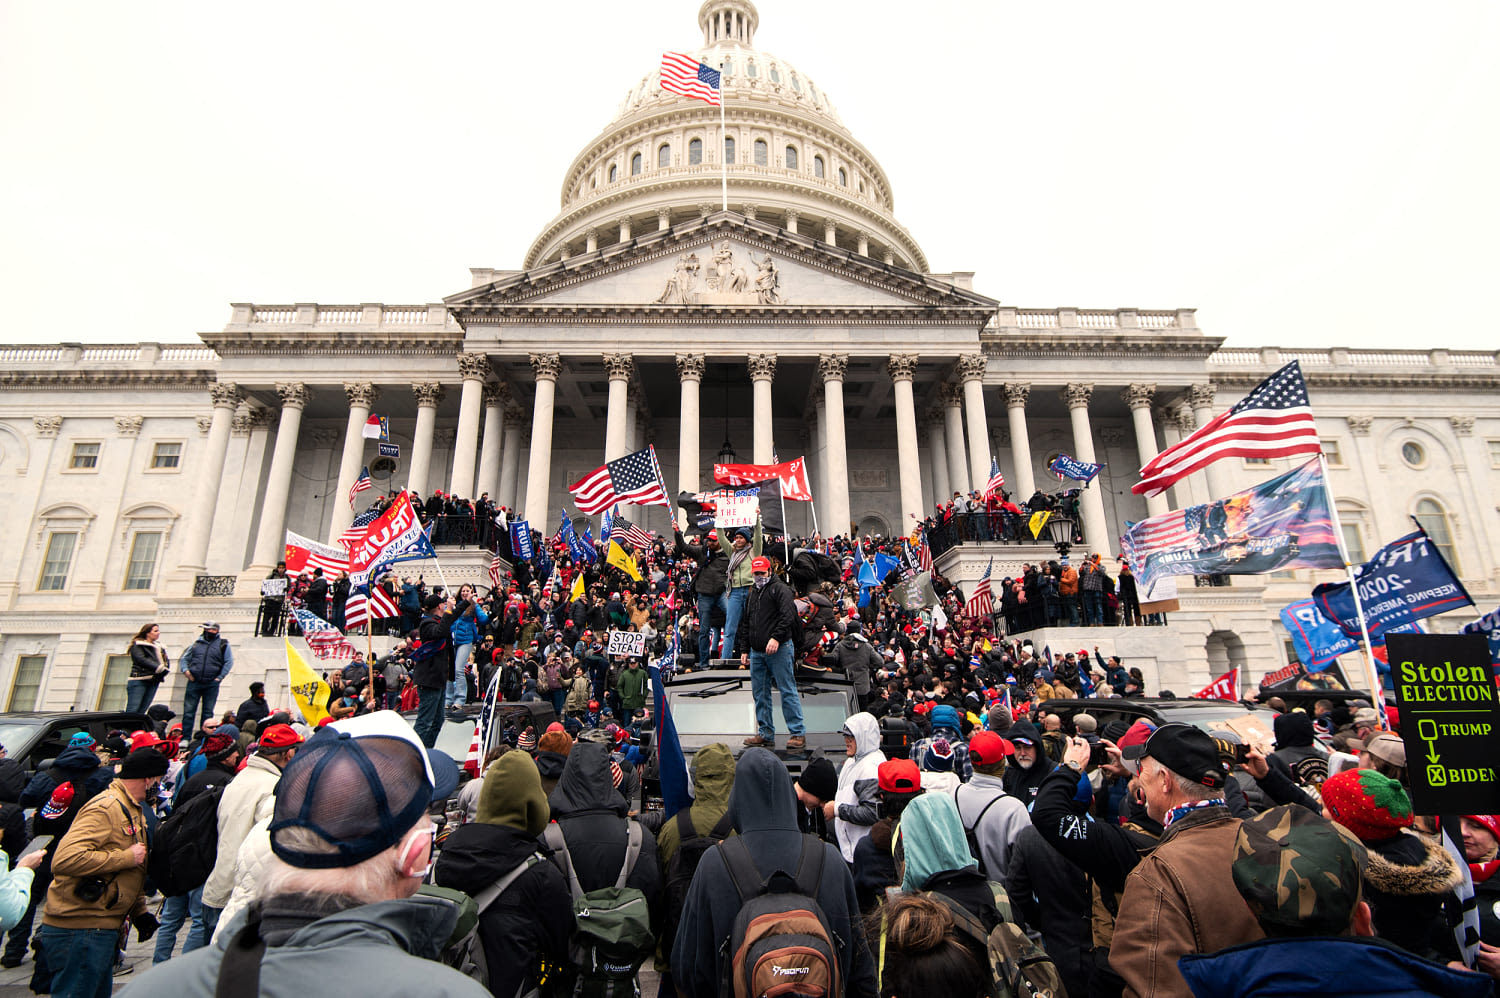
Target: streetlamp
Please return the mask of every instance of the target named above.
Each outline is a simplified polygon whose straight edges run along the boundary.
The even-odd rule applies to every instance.
[[[1060,558],[1066,558],[1072,545],[1071,540],[1074,521],[1069,517],[1058,515],[1054,515],[1047,520],[1046,525],[1053,544]]]

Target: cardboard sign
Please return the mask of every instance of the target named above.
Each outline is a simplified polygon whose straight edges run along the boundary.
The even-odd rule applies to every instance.
[[[283,578],[276,579],[267,579],[262,581],[260,587],[262,597],[281,597],[285,595],[287,587],[287,579]]]
[[[1211,730],[1222,727],[1235,732],[1247,744],[1254,746],[1268,755],[1274,750],[1275,742],[1273,731],[1260,717],[1253,714],[1248,714],[1221,722],[1211,722],[1206,725]]]
[[[747,526],[751,527],[755,525],[759,508],[759,495],[743,496],[728,495],[716,500],[715,526],[719,528]]]
[[[1148,588],[1138,590],[1139,608],[1140,614],[1168,613],[1180,611],[1177,580],[1173,576],[1158,579]]]
[[[1387,647],[1407,758],[1413,808],[1420,814],[1487,814],[1500,812],[1500,719],[1487,642],[1482,634],[1441,635],[1389,634]]]
[[[612,657],[618,655],[630,657],[645,657],[645,634],[640,632],[616,631],[610,631],[607,654]]]

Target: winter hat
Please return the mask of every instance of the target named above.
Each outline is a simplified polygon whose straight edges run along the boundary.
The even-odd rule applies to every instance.
[[[70,739],[68,743],[70,747],[81,747],[87,749],[91,749],[96,745],[96,740],[86,732],[81,731],[74,734]]]
[[[1321,795],[1330,817],[1354,833],[1362,842],[1378,842],[1392,838],[1414,822],[1410,801],[1400,783],[1372,769],[1355,769],[1343,771],[1327,779],[1321,786]]]
[[[933,708],[931,714],[931,723],[934,728],[947,728],[956,732],[961,730],[960,718],[956,709],[943,703]]]
[[[1290,712],[1277,716],[1273,722],[1273,728],[1278,749],[1293,747],[1310,747],[1314,740],[1314,726],[1312,720],[1306,713]]]
[[[203,748],[203,753],[211,762],[220,762],[225,760],[238,749],[237,741],[233,738],[218,731],[204,739]]]
[[[954,767],[954,753],[951,743],[945,738],[939,737],[932,740],[924,754],[921,763],[921,769],[933,772],[952,772]]]
[[[538,740],[533,727],[529,727],[518,736],[517,747],[523,751],[528,753],[533,751],[537,748]]]
[[[565,757],[570,753],[573,746],[573,739],[563,731],[554,731],[550,730],[541,736],[536,742],[536,751],[541,752],[551,752]]]
[[[478,823],[510,826],[537,837],[545,830],[550,818],[550,809],[535,762],[525,752],[507,752],[491,764],[484,777],[475,817]]]
[[[120,779],[146,779],[165,776],[170,768],[168,758],[155,748],[144,748],[127,754],[119,772]]]
[[[987,717],[987,727],[991,732],[1003,733],[1009,729],[1013,723],[1013,719],[1010,713],[1003,704],[997,704],[989,709]]]
[[[796,781],[804,791],[821,801],[833,800],[837,792],[837,774],[830,760],[820,757],[811,761],[804,769]]]

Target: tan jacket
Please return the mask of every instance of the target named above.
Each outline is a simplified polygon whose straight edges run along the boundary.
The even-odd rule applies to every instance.
[[[138,899],[146,877],[145,864],[137,864],[130,850],[134,843],[148,844],[143,811],[118,779],[82,807],[58,846],[51,865],[54,876],[46,897],[42,924],[71,929],[118,929]],[[75,891],[79,884],[96,876],[106,881],[103,896],[93,903],[82,901]]]
[[[1239,823],[1223,806],[1191,811],[1166,829],[1155,852],[1144,858],[1129,875],[1120,905],[1110,952],[1111,968],[1125,980],[1125,998],[1192,998],[1191,990],[1177,968],[1178,958],[1190,953],[1208,953],[1265,937],[1232,881],[1231,866]]]

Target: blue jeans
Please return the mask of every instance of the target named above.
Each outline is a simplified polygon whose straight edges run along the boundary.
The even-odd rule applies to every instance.
[[[553,706],[556,717],[560,720],[563,716],[567,693],[566,689],[550,691],[546,694]]]
[[[44,951],[48,966],[52,970],[51,993],[57,998],[108,998],[112,990],[112,971],[117,952],[120,934],[118,929],[71,929],[43,924],[37,934]]]
[[[211,942],[224,909],[210,906],[206,904],[201,904],[200,909],[202,917],[202,936],[206,942]]]
[[[751,586],[729,589],[726,598],[726,619],[722,652],[723,657],[733,657],[735,653],[735,642],[740,621],[746,607]]]
[[[159,964],[171,958],[176,944],[177,936],[183,924],[191,917],[191,924],[182,951],[185,954],[203,946],[205,942],[201,906],[202,888],[198,887],[186,894],[167,898],[161,910],[160,923],[155,939],[156,943],[152,964]]]
[[[458,645],[455,651],[455,679],[446,683],[445,694],[445,707],[450,708],[456,704],[461,705],[467,701],[467,684],[465,670],[474,646],[471,642]]]
[[[721,593],[716,595],[708,595],[698,594],[697,599],[697,611],[699,623],[698,656],[697,668],[706,668],[714,650],[714,634],[716,629],[712,628],[709,622],[714,607],[719,607],[725,611],[727,622],[727,600],[725,594]]]
[[[1103,615],[1104,597],[1102,590],[1083,590],[1082,595],[1084,600],[1086,624],[1090,626],[1102,626],[1104,619]]]
[[[1069,626],[1079,626],[1079,597],[1076,595],[1063,595],[1061,598],[1063,610],[1059,617],[1066,616],[1068,620]]]
[[[213,715],[219,689],[218,681],[199,682],[190,679],[186,685],[182,718],[185,737],[200,727],[202,721]],[[194,719],[201,704],[201,718]]]
[[[783,643],[774,654],[750,652],[750,667],[758,733],[767,740],[774,739],[775,733],[772,709],[772,686],[780,693],[783,716],[790,734],[794,736],[805,735],[805,728],[800,700],[794,677],[793,648],[790,643]]]
[[[152,680],[127,681],[127,697],[125,711],[144,713],[152,703],[159,684]]]
[[[413,728],[425,747],[430,748],[434,747],[443,722],[444,704],[444,687],[429,687],[417,686],[419,701],[417,715]]]

